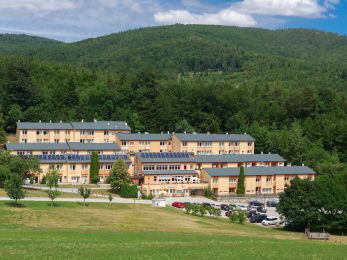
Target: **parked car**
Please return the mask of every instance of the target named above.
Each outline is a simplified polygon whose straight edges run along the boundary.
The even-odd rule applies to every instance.
[[[258,215],[260,214],[255,211],[248,211],[247,218],[251,218],[256,215]]]
[[[255,200],[256,201],[251,201],[249,202],[249,206],[252,206],[250,207],[254,206],[255,207],[264,206],[264,204],[260,202]]]
[[[262,225],[267,226],[272,225],[276,225],[278,222],[278,218],[276,217],[268,217],[266,218],[262,221]]]
[[[247,211],[250,212],[256,212],[256,207],[248,206],[247,207]]]
[[[230,209],[229,205],[225,204],[221,204],[221,206],[220,204],[221,210],[225,211],[229,211]]]
[[[180,208],[184,208],[185,206],[186,205],[182,202],[173,202],[172,205],[173,207]]]
[[[189,202],[184,202],[185,207],[187,205],[191,205],[193,203]]]
[[[252,223],[263,223],[261,222],[267,218],[267,215],[265,214],[256,214],[252,216],[249,221]]]
[[[228,210],[230,211],[225,212],[225,216],[228,217],[234,212],[232,210]]]
[[[262,206],[258,206],[256,210],[258,211],[256,212],[265,213],[267,212],[267,209],[266,208]]]
[[[242,211],[248,211],[248,210],[247,206],[243,205],[237,205],[237,209],[238,209]]]
[[[201,205],[206,208],[211,207],[211,204],[209,203],[202,203]]]
[[[217,209],[221,209],[221,205],[217,204],[211,204],[212,207]]]
[[[274,200],[270,200],[272,201],[267,201],[266,205],[267,203],[267,207],[277,207],[277,206],[279,202]]]

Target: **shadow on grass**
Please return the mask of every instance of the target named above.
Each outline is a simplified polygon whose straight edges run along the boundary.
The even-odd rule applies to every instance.
[[[53,208],[54,207],[61,207],[64,206],[57,203],[55,203],[51,204],[51,202],[47,204],[48,206]]]
[[[81,202],[77,202],[78,205],[83,206],[88,206],[90,205],[86,202],[87,203]]]
[[[17,203],[13,201],[9,201],[11,202],[5,202],[6,205],[10,207],[20,208],[24,208],[27,207],[23,204],[17,202]]]

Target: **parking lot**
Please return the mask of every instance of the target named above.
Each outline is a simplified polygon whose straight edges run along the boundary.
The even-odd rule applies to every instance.
[[[203,203],[210,203],[212,206],[220,208],[220,205],[225,204],[230,204],[226,202],[218,202],[202,197],[190,197],[184,198],[168,198],[166,199],[167,205],[171,205],[173,202],[179,202],[186,203],[184,202],[200,204]],[[280,216],[275,207],[268,207],[265,205],[266,210],[265,214],[269,217],[275,217],[279,220]],[[240,206],[240,208],[249,206],[249,204],[247,203],[234,203],[234,205],[239,206]],[[225,213],[228,211],[222,210],[221,211],[221,217],[224,218],[228,218]],[[254,223],[252,224],[263,226],[261,223]],[[248,213],[246,210],[244,211]]]

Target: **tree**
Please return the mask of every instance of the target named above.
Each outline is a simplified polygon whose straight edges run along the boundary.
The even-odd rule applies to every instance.
[[[6,134],[4,128],[5,130],[5,122],[3,116],[4,115],[0,113],[0,144],[2,144],[6,142]]]
[[[1,187],[5,184],[6,180],[8,180],[10,178],[11,174],[10,170],[4,165],[0,165],[0,187]]]
[[[55,198],[56,199],[60,194],[61,193],[57,190],[49,190],[48,192],[48,196],[51,200],[51,206],[53,206],[53,202]]]
[[[60,175],[58,171],[56,170],[49,170],[51,171],[47,172],[45,179],[47,187],[48,186],[51,191],[53,187],[58,187],[59,179],[60,179]]]
[[[109,193],[108,196],[109,202],[109,204],[110,206],[113,199],[113,197],[111,193]]]
[[[86,202],[85,204],[86,199],[90,197],[91,193],[91,189],[90,189],[87,187],[85,187],[81,186],[78,191],[79,191],[79,194],[83,197],[84,201],[84,206],[86,206]]]
[[[244,168],[242,165],[240,168],[239,178],[238,176],[237,190],[237,194],[245,194],[245,179]]]
[[[130,178],[128,171],[128,168],[126,164],[122,159],[118,159],[113,165],[109,176],[107,179],[107,183],[109,183],[112,189],[116,191],[119,191],[122,185],[125,184],[129,184]]]
[[[90,171],[90,181],[91,183],[96,184],[100,181],[99,172],[99,157],[97,152],[93,152],[91,156]]]
[[[10,178],[5,183],[5,189],[9,198],[14,199],[16,204],[17,204],[17,201],[24,198],[25,196],[25,192],[22,187],[22,178],[17,174],[12,174]]]

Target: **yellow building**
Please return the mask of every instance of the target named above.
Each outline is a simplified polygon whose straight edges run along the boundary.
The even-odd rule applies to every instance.
[[[59,171],[60,175],[60,182],[63,183],[76,184],[89,183],[89,175],[90,167],[91,155],[63,154],[56,155],[23,155],[24,157],[29,156],[34,156],[38,158],[42,172],[42,173],[36,175],[36,182],[41,182],[43,176],[50,170],[54,169]],[[107,155],[99,155],[99,167],[100,183],[104,183],[109,175],[111,169],[113,164],[116,160],[120,159],[124,160],[130,168],[130,161],[127,155]]]
[[[286,186],[290,185],[290,181],[296,177],[303,178],[314,179],[316,173],[311,169],[305,166],[285,166],[261,167],[253,166],[253,167],[244,167],[245,177],[245,194],[275,194],[283,192]],[[206,182],[208,182],[208,185],[215,194],[219,196],[226,196],[235,194],[237,190],[237,185],[240,168],[206,168],[201,171],[201,179]]]
[[[175,153],[149,153],[144,152],[136,154],[135,163],[134,179],[139,181],[138,185],[141,185],[141,189],[144,193],[159,196],[159,195],[168,196],[179,196],[202,195],[204,187],[207,187],[207,183],[202,182],[199,177],[199,173],[195,169],[195,165],[194,156],[189,153],[183,153],[179,152]]]
[[[91,154],[92,152],[96,152],[99,154],[114,154],[121,153],[120,147],[115,143],[89,143],[69,142],[64,143],[6,143],[5,147],[11,154],[16,155],[37,155],[60,154],[82,154],[80,155]]]
[[[67,123],[59,122],[61,123],[43,122],[17,122],[17,129],[16,134],[18,143],[58,143],[70,142],[93,143],[104,143],[115,142],[115,133],[122,132],[130,132],[131,130],[127,123],[123,121],[98,121],[94,120],[94,122],[71,122]]]
[[[229,168],[238,167],[263,166],[267,167],[274,166],[284,166],[286,161],[285,159],[277,154],[225,154],[221,155],[196,155],[195,158],[196,165],[196,169],[199,170],[206,168]]]
[[[140,133],[116,133],[115,135],[116,139],[116,143],[120,146],[123,152],[171,152],[171,135],[162,133],[158,134]]]
[[[190,152],[198,155],[221,154],[254,154],[254,145],[255,139],[249,135],[245,134],[197,134],[177,133],[172,135],[172,152]]]

